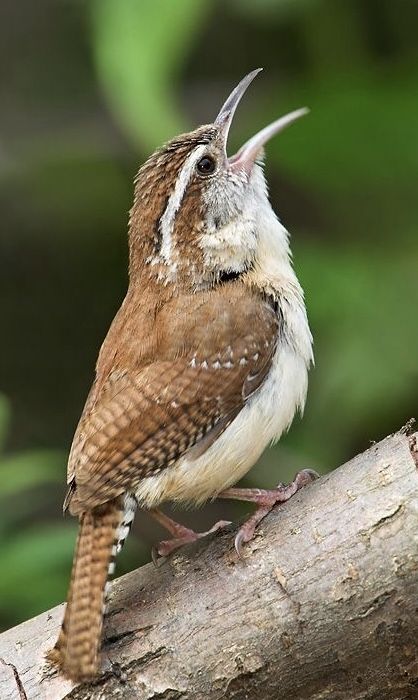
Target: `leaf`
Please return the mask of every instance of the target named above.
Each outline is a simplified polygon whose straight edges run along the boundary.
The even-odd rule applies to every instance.
[[[280,89],[280,102],[277,106],[278,113],[305,103],[312,109],[310,115],[300,124],[291,129],[286,137],[273,141],[268,149],[269,156],[280,166],[288,167],[300,181],[308,185],[313,191],[342,196],[346,199],[354,191],[381,191],[387,189],[393,193],[393,188],[402,190],[409,181],[414,182],[418,165],[418,148],[415,137],[415,131],[418,118],[418,92],[415,88],[418,80],[418,72],[417,68],[405,77],[404,71],[394,71],[383,79],[379,75],[362,72],[343,78],[331,76],[327,79],[303,87],[290,85]]]
[[[62,481],[65,473],[65,452],[49,450],[32,450],[5,457],[0,460],[0,499],[8,498],[16,494],[47,482],[53,483]]]
[[[16,623],[38,613],[63,599],[68,582],[70,566],[75,539],[75,522],[74,526],[68,525],[41,526],[34,530],[27,530],[17,534],[11,539],[2,543],[2,575],[0,579],[0,616],[3,625],[8,624],[10,611],[12,611],[12,622]],[[17,610],[19,619],[15,619]]]
[[[177,74],[187,55],[191,42],[195,41],[210,4],[207,0],[133,0],[94,0],[92,7],[93,46],[97,69],[109,104],[115,116],[130,138],[145,151],[152,150],[171,135],[183,131],[185,122],[176,104],[175,95],[178,91]]]

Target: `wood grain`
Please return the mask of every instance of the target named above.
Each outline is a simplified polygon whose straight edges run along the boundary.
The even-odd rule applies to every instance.
[[[110,607],[107,617],[103,673],[94,685],[75,686],[56,675],[45,675],[43,655],[55,640],[63,613],[62,605],[0,635],[0,699],[76,700],[118,698],[126,700],[218,700],[222,698],[270,700],[404,700],[418,698],[418,472],[418,435],[395,434],[307,488],[268,516],[254,541],[246,547],[244,561],[238,560],[233,548],[233,529],[188,547],[156,569],[150,564],[113,582]]]

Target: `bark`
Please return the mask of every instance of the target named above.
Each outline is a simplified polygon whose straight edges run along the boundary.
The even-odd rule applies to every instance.
[[[113,582],[106,624],[102,674],[94,684],[73,687],[71,683],[46,671],[42,654],[54,644],[63,613],[62,605],[0,635],[0,695],[1,699],[96,700],[114,699],[216,700],[223,698],[269,700],[398,700],[418,698],[418,545],[418,433],[408,437],[402,430],[313,484],[276,510],[264,521],[252,543],[246,546],[244,560],[238,560],[233,547],[233,528],[184,549],[156,569],[150,564]]]

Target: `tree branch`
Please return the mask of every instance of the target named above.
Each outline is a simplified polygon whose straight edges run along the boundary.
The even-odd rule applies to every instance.
[[[243,562],[234,553],[232,529],[183,549],[156,569],[150,564],[113,582],[103,654],[103,673],[95,684],[75,687],[59,676],[45,673],[43,653],[54,644],[63,613],[62,605],[0,635],[0,697],[11,699],[78,700],[120,698],[127,700],[218,700],[222,698],[270,700],[395,700],[418,698],[417,640],[418,636],[418,434],[408,437],[401,432],[381,442],[296,495],[266,518],[253,542],[246,546]]]

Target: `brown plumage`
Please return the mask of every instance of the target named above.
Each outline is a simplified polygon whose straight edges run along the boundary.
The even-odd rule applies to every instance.
[[[100,640],[103,622],[104,592],[117,531],[122,515],[121,501],[117,499],[80,515],[80,526],[74,556],[74,560],[65,614],[59,637],[55,646],[47,655],[52,663],[63,668],[66,675],[81,681],[91,679],[97,671],[99,646],[97,642],[92,645],[92,640]]]
[[[47,657],[67,676],[79,682],[93,677],[98,671],[106,581],[114,559],[128,533],[137,504],[147,510],[169,500],[195,505],[216,496],[246,473],[268,443],[288,427],[297,407],[302,407],[306,392],[306,371],[311,358],[311,340],[301,292],[290,263],[286,234],[269,206],[262,170],[254,162],[256,154],[252,140],[247,154],[227,160],[225,142],[233,110],[230,97],[214,124],[178,137],[151,156],[138,173],[130,222],[130,281],[127,295],[111,326],[99,354],[94,381],[74,437],[68,465],[69,490],[63,508],[79,518],[80,523],[66,611],[59,639]],[[244,79],[232,95],[236,103],[253,74]],[[280,391],[283,397],[282,405],[276,405]]]
[[[66,612],[61,633],[56,646],[49,656],[69,677],[84,680],[93,677],[97,670],[105,586],[118,526],[121,521],[121,496],[127,492],[134,492],[140,480],[170,468],[182,454],[203,442],[214,440],[228,425],[266,376],[274,353],[278,328],[278,320],[270,304],[250,289],[227,283],[210,292],[199,295],[180,295],[168,302],[154,318],[152,354],[147,342],[141,358],[141,342],[134,351],[131,338],[141,338],[145,320],[138,304],[134,322],[127,304],[125,314],[116,320],[118,331],[117,355],[110,364],[108,355],[114,351],[112,327],[101,351],[96,382],[77,429],[69,462],[70,488],[66,504],[71,513],[80,517],[80,530],[76,549]]]
[[[132,338],[141,339],[144,325],[141,306],[137,306],[134,328],[129,305],[125,305],[126,317],[118,319],[118,353],[109,366],[108,353],[114,351],[112,328],[103,346],[98,367],[98,382],[80,421],[70,458],[69,471],[78,488],[70,494],[67,505],[72,514],[78,514],[135,488],[140,480],[167,468],[201,439],[224,428],[263,380],[269,368],[278,331],[278,319],[271,306],[259,295],[240,284],[227,283],[210,292],[199,295],[180,295],[165,304],[160,313],[156,312],[148,347],[141,358],[141,342],[131,349]],[[112,367],[105,378],[102,367]]]

